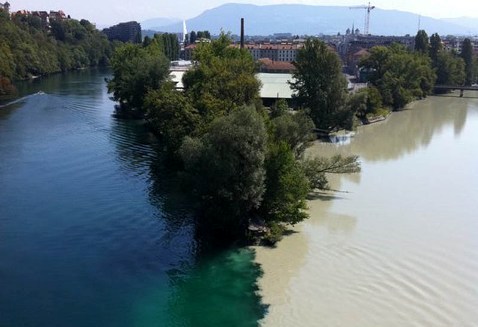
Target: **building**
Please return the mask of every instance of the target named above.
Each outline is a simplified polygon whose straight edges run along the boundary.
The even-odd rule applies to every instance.
[[[0,3],[0,10],[2,10],[8,13],[9,13],[10,9],[10,4],[7,2],[3,3],[4,4]]]
[[[50,23],[54,21],[62,21],[70,18],[70,16],[65,14],[62,10],[55,11],[51,10],[49,13],[46,11],[35,11],[19,10],[11,14],[13,18],[13,16],[23,16],[28,17],[30,16],[37,17],[40,19],[43,26],[48,28],[50,27]]]
[[[57,21],[61,21],[67,18],[67,17],[63,11],[61,10],[57,11],[53,11],[51,10],[49,14],[49,18],[50,22],[54,20]]]
[[[259,72],[264,73],[282,73],[291,74],[295,70],[295,66],[290,62],[280,61],[274,61],[268,58],[262,58],[258,60],[259,66]]]
[[[103,33],[107,35],[107,36],[110,41],[114,40],[123,41],[121,42],[142,43],[141,27],[139,23],[135,21],[130,22],[126,22],[115,25],[105,29],[103,29]]]
[[[279,43],[275,44],[269,43],[260,43],[256,44],[249,44],[245,45],[245,49],[249,50],[255,61],[256,60],[266,58],[270,59],[274,61],[286,62],[290,62],[295,61],[298,49],[302,48],[303,45],[299,43]]]

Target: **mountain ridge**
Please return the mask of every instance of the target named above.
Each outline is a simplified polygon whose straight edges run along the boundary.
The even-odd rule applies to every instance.
[[[339,33],[343,34],[347,28],[358,28],[363,32],[366,9],[351,9],[345,6],[324,6],[293,4],[269,5],[263,5],[228,3],[205,11],[199,15],[186,21],[188,30],[208,30],[213,34],[218,34],[221,30],[235,34],[239,34],[240,26],[240,18],[245,18],[245,31],[247,35],[270,35],[284,32],[301,35],[317,35],[321,34],[330,35]],[[478,34],[478,19],[438,19],[404,11],[375,8],[370,14],[370,33],[376,35],[415,35],[419,26],[430,34],[437,33],[441,35],[453,35]],[[163,32],[182,32],[182,22],[148,28]],[[460,25],[460,21],[464,21],[464,25]]]

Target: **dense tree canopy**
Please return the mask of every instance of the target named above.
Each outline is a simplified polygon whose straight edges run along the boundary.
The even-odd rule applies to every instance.
[[[270,117],[258,101],[259,83],[255,76],[255,66],[251,55],[245,50],[233,47],[227,35],[223,34],[217,40],[199,45],[195,54],[196,66],[187,72],[183,77],[184,90],[178,91],[167,78],[167,66],[163,48],[154,39],[146,40],[142,46],[126,45],[117,50],[112,60],[114,75],[108,86],[117,100],[141,109],[154,132],[182,170],[181,175],[199,201],[199,225],[216,237],[232,239],[246,235],[251,220],[260,220],[268,229],[267,238],[272,242],[279,239],[286,224],[294,224],[308,217],[305,209],[306,197],[314,184],[310,181],[301,162],[303,152],[313,137],[314,123],[305,111],[290,113],[285,102],[279,102]]]
[[[210,43],[201,43],[197,48],[195,55],[198,65],[193,69],[186,72],[183,78],[183,82],[185,91],[206,121],[211,121],[217,117],[221,116],[244,105],[251,105],[258,99],[260,83],[255,76],[255,64],[251,55],[247,50],[232,47],[230,38],[223,33],[218,39]]]
[[[306,108],[310,111],[310,115],[317,128],[328,130],[339,127],[349,127],[347,123],[350,113],[346,111],[345,101],[346,97],[346,81],[342,71],[342,64],[337,54],[331,51],[324,42],[316,39],[308,39],[305,43],[303,48],[298,51],[296,61],[294,64],[296,68],[294,75],[295,81],[291,83],[291,88],[296,92],[295,99],[302,108]]]
[[[443,46],[442,41],[440,37],[437,33],[435,33],[431,35],[430,40],[429,54],[433,67],[437,67],[438,63],[438,58],[439,54],[443,51]]]
[[[382,97],[384,104],[395,109],[403,108],[409,102],[417,98],[422,98],[431,93],[436,77],[431,65],[429,57],[419,52],[408,52],[405,47],[395,44],[389,47],[379,46],[375,47],[370,50],[370,55],[362,60],[361,66],[373,71],[370,81],[379,91]]]
[[[474,80],[473,73],[474,72],[473,65],[473,44],[472,46],[471,41],[469,38],[465,38],[463,42],[461,54],[462,59],[463,58],[465,66],[465,85],[470,85],[472,84]]]
[[[180,151],[186,170],[193,181],[193,189],[201,198],[203,204],[204,216],[211,229],[221,229],[226,234],[242,232],[247,226],[251,210],[259,208],[263,198],[265,173],[264,164],[267,142],[266,129],[262,118],[253,108],[245,107],[226,116],[215,119],[210,126],[209,131],[200,138],[187,138],[182,146]]]
[[[186,136],[193,136],[198,129],[200,130],[201,118],[198,112],[193,106],[190,100],[181,92],[174,90],[172,83],[164,83],[160,89],[148,91],[146,98],[145,105],[147,109],[147,118],[152,129],[160,136],[164,146],[172,154],[178,150]]]
[[[12,18],[0,9],[0,77],[3,81],[23,79],[30,77],[98,65],[107,65],[113,50],[113,46],[102,33],[96,30],[95,26],[86,20],[79,21],[72,19],[51,22],[51,27],[45,26],[38,17],[17,14]]]
[[[114,101],[119,101],[121,107],[126,109],[128,113],[142,116],[146,110],[143,105],[145,97],[148,91],[152,90],[159,89],[169,76],[169,61],[164,54],[154,43],[145,48],[140,45],[128,43],[117,48],[111,60],[111,65],[113,72],[113,78],[108,81],[108,91],[113,94]]]
[[[415,38],[415,51],[424,54],[428,54],[429,48],[430,47],[429,40],[427,33],[423,30],[419,30],[416,35]]]

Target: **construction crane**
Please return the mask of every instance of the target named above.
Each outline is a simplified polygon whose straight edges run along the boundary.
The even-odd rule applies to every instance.
[[[360,6],[349,7],[349,9],[366,9],[367,11],[365,18],[364,35],[368,35],[369,33],[370,11],[371,12],[375,7],[376,6],[372,6],[369,1],[368,5],[364,5]]]

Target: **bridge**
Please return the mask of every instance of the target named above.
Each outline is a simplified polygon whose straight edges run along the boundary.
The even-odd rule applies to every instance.
[[[447,85],[436,85],[434,86],[434,90],[447,90],[451,91],[456,90],[460,90],[460,97],[464,97],[463,96],[465,90],[470,91],[478,91],[478,85],[474,84],[476,85],[469,86],[465,86]]]

